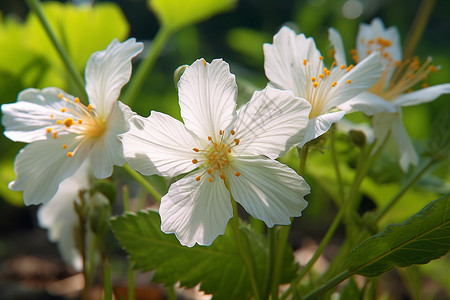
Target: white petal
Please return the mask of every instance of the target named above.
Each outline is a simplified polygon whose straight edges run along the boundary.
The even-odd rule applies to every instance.
[[[329,36],[328,35],[329,40],[333,47],[335,52],[334,54],[334,58],[337,64],[337,66],[346,65],[347,65],[346,57],[344,48],[342,38],[340,34],[337,30],[333,28],[329,28],[328,32]]]
[[[224,235],[228,220],[232,217],[232,209],[229,192],[220,178],[213,176],[213,181],[208,183],[209,176],[203,176],[199,182],[195,179],[202,171],[197,171],[172,184],[168,192],[161,200],[160,212],[161,218],[161,230],[166,233],[175,233],[181,244],[186,246],[191,247],[196,243],[200,245],[210,245],[218,235]]]
[[[106,178],[112,175],[114,165],[121,166],[125,163],[125,160],[123,152],[122,144],[118,137],[119,134],[122,134],[129,130],[129,125],[128,120],[130,116],[134,114],[128,106],[120,102],[113,103],[114,104],[107,121],[107,130],[93,145],[89,155],[91,165],[95,178]]]
[[[307,38],[302,34],[296,35],[294,31],[289,28],[284,26],[280,30],[273,38],[273,44],[263,44],[264,56],[264,67],[267,78],[270,80],[270,84],[278,88],[293,91],[295,96],[303,98],[307,98],[306,81],[311,79],[306,76],[303,60],[307,58],[311,70],[322,70],[323,64],[319,57],[321,56],[312,38]]]
[[[366,115],[371,116],[378,113],[385,112],[395,113],[397,110],[396,105],[374,94],[368,92],[364,92],[359,95],[349,100],[338,106],[339,109],[347,112],[360,111],[364,112]]]
[[[17,141],[29,143],[38,140],[43,140],[47,138],[46,133],[46,129],[54,125],[56,119],[63,119],[67,118],[67,113],[63,114],[61,111],[62,108],[67,108],[68,104],[57,96],[61,93],[68,98],[73,99],[73,97],[56,88],[47,88],[42,90],[34,89],[27,89],[21,92],[16,103],[4,104],[1,107],[3,116],[2,123],[5,128],[4,134],[13,141]]]
[[[82,258],[75,244],[74,235],[74,228],[78,223],[78,217],[74,209],[74,201],[78,200],[79,191],[88,188],[88,164],[84,163],[74,175],[65,179],[60,185],[57,192],[49,202],[39,207],[37,215],[39,226],[48,230],[48,239],[53,242],[57,242],[59,251],[64,261],[72,265],[76,270],[81,271],[82,267]]]
[[[393,100],[393,104],[401,106],[411,106],[429,102],[434,100],[444,94],[450,94],[450,84],[446,84],[442,84],[429,87],[408,93],[402,95]]]
[[[391,41],[391,46],[384,48],[384,51],[387,52],[393,61],[402,61],[402,52],[400,40],[400,35],[396,27],[390,27],[386,29],[383,23],[378,17],[372,20],[371,25],[362,23],[360,26],[357,37],[356,49],[360,60],[364,59],[367,55],[367,50],[374,50],[368,48],[367,43],[370,39],[376,41],[378,37]],[[387,61],[382,62],[387,64]]]
[[[124,149],[124,153],[127,161],[131,167],[145,175],[158,174],[171,177],[194,170],[197,166],[191,161],[198,156],[193,150],[193,148],[203,149],[207,147],[179,121],[163,113],[153,111],[147,119],[137,115],[130,119],[130,130],[121,136]]]
[[[86,81],[86,89],[90,102],[101,116],[107,116],[113,105],[118,98],[122,87],[130,80],[132,66],[131,59],[140,53],[143,48],[143,43],[136,42],[134,38],[131,38],[121,44],[116,39],[111,42],[105,50],[93,53],[87,62],[85,71]]]
[[[239,109],[238,116],[233,129],[236,131],[236,138],[240,139],[240,144],[236,147],[236,151],[241,155],[264,155],[274,159],[280,156],[292,146],[303,140],[304,132],[309,120],[309,115],[311,107],[310,103],[303,99],[295,97],[291,91],[286,91],[275,89],[267,86],[264,90],[255,92],[250,101]]]
[[[336,90],[332,95],[331,93],[323,111],[326,111],[334,107],[338,106],[368,89],[378,81],[382,73],[382,69],[379,60],[379,53],[374,53],[359,63],[337,81]],[[350,80],[350,85],[346,82]],[[337,71],[336,67],[333,71]]]
[[[53,139],[33,142],[22,149],[16,157],[14,167],[16,175],[16,180],[10,183],[9,188],[16,191],[23,191],[23,197],[26,205],[45,203],[49,201],[55,194],[60,183],[66,178],[72,175],[80,166],[87,155],[87,147],[80,147],[73,157],[67,157],[67,151],[62,148],[62,145],[67,144],[67,149],[73,149],[77,144],[72,135],[66,135]]]
[[[185,70],[178,83],[180,108],[181,108],[181,115],[184,121],[186,128],[192,131],[201,138],[207,140],[208,136],[213,137],[216,141],[219,134],[219,130],[226,130],[235,117],[237,90],[235,76],[231,74],[227,63],[220,59],[215,59],[211,63],[207,63],[204,59],[199,59]]]
[[[399,153],[399,163],[402,170],[406,172],[411,164],[413,165],[417,165],[419,161],[418,155],[417,154],[402,121],[401,112],[395,120],[392,130],[393,136],[396,141],[397,141]]]
[[[307,127],[305,131],[305,135],[303,141],[299,145],[300,148],[304,146],[308,142],[320,136],[330,129],[332,124],[338,121],[344,117],[345,113],[344,111],[336,111],[338,112],[326,113],[309,120]]]
[[[235,158],[232,162],[232,168],[240,173],[239,178],[228,170],[225,173],[230,184],[230,189],[234,199],[242,205],[250,215],[265,222],[268,227],[272,227],[276,224],[280,224],[285,225],[290,224],[290,217],[296,217],[301,215],[302,210],[306,208],[307,204],[303,197],[309,193],[310,189],[306,181],[293,170],[277,161],[260,157],[242,158]]]

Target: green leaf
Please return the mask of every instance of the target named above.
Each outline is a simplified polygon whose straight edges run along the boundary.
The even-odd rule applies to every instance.
[[[204,20],[214,15],[231,9],[234,7],[236,0],[213,0],[215,1],[207,0],[148,0],[148,5],[157,15],[162,26],[171,31],[174,31],[187,26]]]
[[[113,218],[111,222],[114,233],[123,248],[130,254],[130,258],[137,268],[145,271],[156,270],[152,281],[169,285],[179,281],[183,287],[192,287],[201,282],[200,289],[207,293],[214,294],[214,299],[249,299],[251,288],[249,278],[234,241],[231,229],[225,235],[217,237],[212,246],[202,246],[196,245],[190,248],[181,245],[173,234],[167,235],[160,230],[160,218],[157,212],[149,210],[136,213],[127,213],[119,217]],[[247,227],[242,227],[249,239],[258,270],[258,281],[262,286],[266,272],[266,264],[268,257],[266,241],[262,235],[257,235]],[[288,250],[285,255],[284,274],[282,283],[288,283],[295,275],[298,265],[293,263],[293,256],[292,251]]]
[[[382,232],[368,239],[352,251],[347,262],[347,267],[350,272],[368,277],[377,276],[388,271],[394,267],[404,267],[416,264],[424,264],[445,254],[450,250],[450,195],[447,195],[442,198],[432,202],[425,207],[419,212],[412,216],[402,223],[390,225]]]

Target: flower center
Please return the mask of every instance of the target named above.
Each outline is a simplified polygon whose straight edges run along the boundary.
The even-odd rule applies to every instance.
[[[391,41],[380,37],[366,41],[362,38],[361,42],[365,43],[368,49],[366,54],[369,55],[374,51],[380,51],[380,61],[384,67],[383,72],[378,82],[368,89],[368,91],[379,96],[388,101],[390,101],[402,94],[406,92],[411,92],[413,87],[420,82],[422,82],[422,88],[429,86],[425,81],[430,71],[431,72],[436,72],[440,69],[431,64],[431,58],[428,58],[422,65],[417,57],[416,57],[402,61],[394,60],[386,49],[392,45]],[[355,49],[350,52],[354,54],[352,59],[358,59]]]
[[[329,101],[330,93],[342,88],[351,83],[351,79],[343,82],[338,81],[353,68],[353,64],[348,66],[344,65],[337,67],[336,62],[333,62],[330,69],[325,67],[321,68],[324,57],[320,55],[317,67],[313,67],[317,64],[310,65],[312,64],[306,59],[303,60],[303,64],[305,69],[306,78],[308,78],[306,86],[306,98],[311,104],[312,108],[309,117],[311,119],[320,115],[324,112],[326,106]]]
[[[58,135],[61,133],[76,133],[75,141],[76,141],[75,145],[67,154],[68,157],[72,157],[85,142],[101,137],[106,130],[106,122],[96,111],[90,104],[86,106],[80,102],[79,98],[75,97],[73,100],[65,97],[62,93],[57,96],[67,103],[67,108],[62,108],[61,112],[58,116],[50,115],[50,119],[55,119],[55,125],[46,128],[46,132],[52,135],[54,139],[58,139]],[[68,149],[68,145],[64,144],[61,148]]]
[[[210,135],[208,139],[209,144],[207,149],[201,150],[197,148],[193,148],[193,151],[199,154],[198,158],[192,160],[193,165],[200,163],[205,170],[201,175],[195,179],[200,182],[201,177],[206,174],[211,175],[208,179],[209,183],[213,181],[212,175],[216,172],[218,172],[221,179],[226,180],[225,171],[227,169],[231,170],[238,178],[240,176],[240,172],[235,172],[230,165],[230,160],[232,157],[232,149],[240,143],[240,140],[236,138],[233,139],[236,133],[233,129],[225,136],[224,130],[219,130],[219,138],[216,142]]]

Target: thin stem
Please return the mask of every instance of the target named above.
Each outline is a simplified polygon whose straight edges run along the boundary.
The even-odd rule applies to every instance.
[[[126,163],[123,167],[133,178],[141,184],[141,186],[145,188],[152,196],[157,202],[160,202],[161,200],[162,195],[144,178],[141,174],[134,170],[127,164]]]
[[[104,295],[104,299],[107,300],[112,300],[112,290],[111,273],[111,269],[110,264],[108,259],[104,258],[103,259],[102,265],[103,269],[103,279]]]
[[[233,216],[230,223],[231,223],[232,229],[236,243],[238,249],[241,257],[248,271],[255,300],[260,300],[261,298],[259,289],[258,284],[256,278],[257,273],[256,270],[256,265],[253,259],[251,248],[250,244],[246,236],[242,233],[240,229],[239,218],[238,214],[237,205],[230,192],[231,201],[233,208]]]
[[[309,146],[307,145],[305,145],[301,148],[297,148],[297,150],[299,154],[300,159],[299,170],[299,175],[304,176],[305,172],[307,156],[309,151]]]
[[[344,281],[354,274],[352,274],[347,270],[336,276],[329,281],[324,284],[320,287],[304,297],[302,300],[318,299],[316,298],[321,295],[330,289],[336,286],[340,283]]]
[[[88,99],[85,90],[85,84],[83,79],[70,58],[68,54],[56,36],[56,35],[44,13],[41,5],[38,0],[25,0],[30,8],[37,16],[39,20],[55,48],[63,62],[73,80],[74,81],[79,93],[83,96],[80,98]]]
[[[275,248],[275,254],[273,270],[271,289],[272,300],[278,300],[279,289],[279,285],[281,276],[283,259],[287,244],[288,236],[290,231],[291,225],[282,225],[280,229],[278,236],[278,242]],[[292,224],[292,219],[291,222]]]
[[[275,263],[276,252],[277,238],[277,227],[273,227],[275,228],[269,228],[268,230],[269,248],[268,263],[267,261],[268,269],[266,275],[263,294],[263,299],[268,299],[271,288],[272,279],[274,271],[273,271]]]
[[[167,285],[169,286],[165,286],[166,291],[167,295],[167,299],[170,300],[177,300],[177,298],[174,286],[172,285]]]
[[[377,222],[391,209],[394,204],[396,204],[399,199],[412,187],[435,162],[436,161],[432,159],[428,159],[428,160],[422,163],[420,167],[418,167],[414,173],[407,181],[392,199],[380,210],[376,214],[373,221]]]
[[[417,13],[411,26],[405,43],[403,56],[405,60],[406,59],[411,58],[413,54],[416,47],[423,33],[429,18],[436,2],[435,0],[422,0],[421,4],[417,11]]]
[[[159,30],[152,43],[151,47],[146,56],[140,65],[129,84],[128,88],[123,98],[123,102],[131,106],[136,99],[145,81],[146,77],[150,72],[156,60],[167,41],[170,36],[172,32],[163,25]]]
[[[336,150],[335,139],[335,128],[334,126],[331,130],[331,135],[330,148],[334,167],[338,184],[339,192],[339,201],[338,201],[341,206],[344,199],[344,195],[343,182],[339,166],[339,164]]]

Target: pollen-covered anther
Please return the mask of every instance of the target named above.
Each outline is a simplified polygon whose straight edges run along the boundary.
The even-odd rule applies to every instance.
[[[93,107],[90,103],[87,107],[89,110],[93,109]]]
[[[75,121],[71,118],[66,118],[63,123],[64,123],[65,126],[68,127],[72,126],[74,122]]]
[[[239,139],[234,139],[235,145],[239,145],[240,141]]]
[[[378,42],[376,43],[383,47],[390,47],[392,43],[390,42],[392,41],[379,37],[378,37],[376,42]]]
[[[316,89],[317,88],[319,84],[318,82],[314,82],[313,85]]]
[[[209,184],[210,183],[212,182],[212,178],[211,176],[208,180]]]
[[[349,65],[346,70],[346,72],[348,72],[355,66],[353,65]]]
[[[314,82],[316,81],[316,77],[311,77],[311,81]]]
[[[340,68],[342,70],[346,69],[348,67],[345,65],[341,65]]]
[[[196,176],[196,181],[200,181],[201,177],[202,176],[198,176],[197,178]]]
[[[223,133],[223,130],[219,130],[219,135],[223,135],[224,131]]]
[[[319,59],[322,60],[325,58],[322,56],[320,56]]]
[[[306,66],[308,62],[308,60],[306,59],[303,60],[303,65],[305,65]]]
[[[48,133],[52,132],[52,128],[47,128],[46,131]]]
[[[53,134],[53,138],[56,139],[57,139],[57,132],[54,132]]]
[[[214,169],[209,168],[207,171],[208,174],[212,174],[213,170]]]
[[[198,148],[194,148],[192,149],[193,151],[198,153],[200,150]]]
[[[333,87],[335,87],[337,84],[337,82],[335,81],[330,85]]]
[[[62,121],[61,120],[57,120],[56,123],[56,124],[61,125],[62,123]]]
[[[68,152],[67,155],[69,157],[73,157],[73,153],[72,152]]]
[[[240,172],[236,172],[235,175],[237,177],[238,177],[242,174]]]
[[[351,84],[353,82],[351,80],[347,80],[346,82],[347,84]]]
[[[208,140],[211,141],[212,141],[212,137],[210,136],[208,136]]]
[[[63,108],[62,107],[61,112],[65,112],[66,110],[67,109]]]
[[[192,162],[193,164],[197,164],[198,162],[198,160],[197,159],[193,159]]]
[[[67,144],[66,144],[62,145],[63,150],[64,149],[67,149],[68,145],[67,147]]]
[[[223,180],[225,180],[225,176],[222,172],[220,175],[220,178]]]
[[[82,124],[83,120],[82,119],[78,119],[77,122],[78,124]]]
[[[236,132],[233,130],[230,131],[231,135],[235,135]]]
[[[63,99],[64,97],[62,93],[59,93],[58,96],[58,98]]]
[[[325,75],[323,74],[319,74],[319,78],[322,79],[324,79]]]
[[[75,103],[80,103],[80,101],[79,97],[75,97],[74,99]]]

